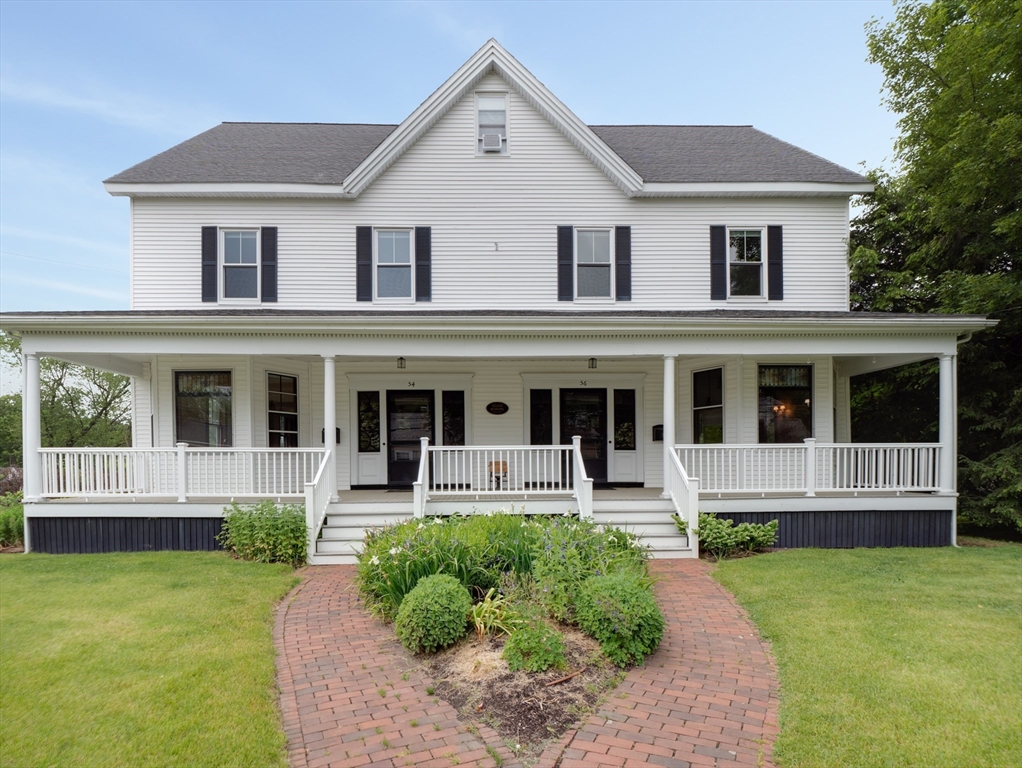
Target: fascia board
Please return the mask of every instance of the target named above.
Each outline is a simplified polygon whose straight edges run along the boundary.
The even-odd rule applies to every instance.
[[[651,182],[644,184],[634,197],[646,198],[669,197],[782,197],[847,196],[870,193],[874,191],[873,183],[795,182]]]
[[[498,43],[492,38],[398,126],[344,181],[344,187],[354,198],[359,195],[484,77],[493,70],[549,121],[629,196],[641,189],[642,179],[590,129]]]
[[[519,317],[489,318],[399,316],[311,317],[214,317],[198,315],[189,317],[141,317],[129,315],[93,318],[9,314],[0,318],[0,329],[16,333],[102,334],[143,333],[205,335],[239,334],[246,335],[366,335],[396,333],[410,335],[446,334],[473,335],[553,334],[622,335],[648,334],[665,335],[712,334],[761,336],[768,335],[849,335],[962,334],[992,327],[998,323],[978,316],[890,318],[744,318],[557,317],[523,318]]]
[[[111,196],[144,197],[252,198],[350,198],[343,186],[334,184],[237,182],[231,183],[141,183],[105,182],[104,187]]]

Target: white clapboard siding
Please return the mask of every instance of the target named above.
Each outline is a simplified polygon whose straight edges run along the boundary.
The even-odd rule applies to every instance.
[[[555,226],[633,226],[632,301],[609,306],[614,309],[718,309],[725,303],[709,301],[709,225],[784,226],[784,301],[740,306],[784,310],[847,310],[847,200],[843,198],[809,199],[629,199],[514,91],[510,93],[509,156],[476,155],[472,95],[465,97],[356,200],[138,199],[133,203],[133,309],[202,309],[200,275],[200,233],[202,225],[279,227],[278,309],[365,309],[370,305],[355,302],[355,226],[432,226],[432,303],[425,305],[387,305],[386,309],[522,309],[561,310],[586,306],[557,301]],[[492,75],[479,88],[503,88],[503,81]]]

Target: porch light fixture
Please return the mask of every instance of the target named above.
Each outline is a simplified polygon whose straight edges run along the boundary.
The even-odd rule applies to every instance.
[[[406,359],[403,357],[397,357],[397,368],[401,370],[406,369]]]
[[[591,369],[597,369],[597,358],[593,357],[588,359],[588,368]]]

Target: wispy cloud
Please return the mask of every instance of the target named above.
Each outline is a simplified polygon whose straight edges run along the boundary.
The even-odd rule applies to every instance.
[[[495,25],[485,29],[466,22],[466,12],[474,8],[465,4],[456,6],[446,2],[419,2],[402,6],[403,9],[414,10],[423,15],[434,31],[474,50],[482,46],[488,39],[500,37],[500,27]]]
[[[8,225],[0,225],[0,239],[4,236],[21,238],[47,242],[83,249],[123,256],[127,255],[127,247],[111,243],[72,236]]]
[[[48,290],[124,303],[127,306],[127,289],[121,292],[102,289],[97,287],[17,274],[12,275],[8,274],[3,277],[5,285],[17,284],[28,285],[44,288]]]
[[[106,122],[160,134],[180,136],[193,134],[219,121],[205,117],[189,106],[164,102],[145,95],[120,92],[105,86],[83,86],[80,92],[72,92],[49,84],[18,79],[7,75],[0,79],[0,100],[27,103],[58,110],[70,111],[91,116]]]

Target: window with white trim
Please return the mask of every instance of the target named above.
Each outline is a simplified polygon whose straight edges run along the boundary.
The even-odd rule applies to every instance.
[[[577,228],[575,232],[576,240],[575,254],[576,258],[576,298],[613,298],[613,244],[612,231],[608,229],[585,229]]]
[[[221,282],[221,299],[250,299],[258,301],[260,294],[259,245],[258,230],[221,229],[220,268],[223,278]]]
[[[508,152],[507,111],[507,93],[477,93],[476,97],[477,135],[477,153],[482,154],[504,154]]]
[[[375,298],[379,300],[414,300],[413,266],[414,262],[412,229],[380,229],[375,231],[374,267],[376,279],[374,282]]]
[[[764,231],[760,229],[728,229],[728,284],[730,297],[764,297]]]
[[[698,444],[723,443],[723,367],[693,372],[693,443]]]
[[[267,372],[267,404],[268,448],[282,448],[299,447],[298,411],[298,378],[294,376]]]
[[[232,371],[175,371],[174,378],[175,442],[185,442],[192,446],[232,447]]]

